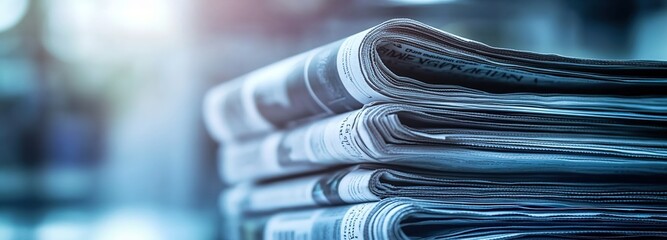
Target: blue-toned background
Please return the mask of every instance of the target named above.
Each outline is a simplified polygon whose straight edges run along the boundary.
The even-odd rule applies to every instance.
[[[215,143],[206,134],[201,118],[201,100],[206,89],[259,67],[361,31],[390,18],[409,17],[462,36],[496,46],[591,58],[656,59],[667,60],[667,1],[577,1],[401,0],[244,0],[0,0],[0,239],[210,239],[225,236],[218,230],[222,220],[216,203],[222,187],[216,171]]]

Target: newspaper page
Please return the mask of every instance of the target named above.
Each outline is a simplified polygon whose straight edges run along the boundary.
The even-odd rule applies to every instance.
[[[246,142],[228,143],[220,159],[220,165],[229,170],[223,176],[224,180],[231,183],[249,179],[259,179],[319,168],[329,165],[356,163],[388,163],[427,167],[445,171],[504,172],[538,172],[546,170],[553,171],[599,173],[641,172],[666,173],[667,169],[667,117],[656,112],[634,113],[611,111],[598,112],[598,116],[582,115],[582,111],[558,112],[551,113],[539,111],[531,112],[507,108],[490,111],[473,111],[456,106],[391,103],[374,103],[357,110],[337,115],[329,118]],[[247,170],[235,166],[256,162],[265,161],[261,164],[251,164]]]
[[[614,108],[635,111],[655,108],[665,112],[667,85],[667,63],[656,61],[624,61],[581,59],[491,47],[474,41],[464,39],[409,19],[394,19],[349,37],[260,69],[211,89],[205,98],[205,119],[210,132],[219,141],[233,141],[280,129],[300,123],[358,109],[373,101],[385,101],[419,103],[425,101],[454,104],[475,104],[490,107],[539,107],[552,110]]]
[[[532,202],[569,204],[573,206],[611,206],[620,207],[667,206],[667,185],[660,175],[597,175],[544,173],[534,174],[514,174],[506,173],[486,174],[447,172],[397,166],[363,164],[333,171],[256,184],[245,191],[239,204],[245,213],[271,212],[288,209],[340,205],[378,201],[382,199],[396,197],[406,197],[463,202],[474,202],[491,199],[501,202]]]
[[[442,239],[493,239],[558,237],[569,238],[662,238],[667,237],[667,230],[663,229],[667,222],[664,207],[644,208],[600,207],[578,207],[549,203],[502,203],[483,201],[472,203],[437,201],[403,198],[389,198],[378,202],[308,210],[289,211],[266,216],[247,217],[240,228],[242,239],[287,239],[320,240],[403,239],[437,238]]]

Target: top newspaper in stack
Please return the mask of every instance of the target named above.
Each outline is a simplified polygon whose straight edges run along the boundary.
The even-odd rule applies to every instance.
[[[205,121],[214,138],[224,142],[237,141],[309,120],[317,119],[361,108],[365,104],[376,101],[416,103],[431,102],[464,106],[468,104],[492,109],[507,106],[526,108],[536,107],[550,111],[612,109],[632,113],[637,112],[664,115],[667,104],[664,94],[667,90],[667,63],[654,61],[617,61],[581,59],[496,48],[458,37],[409,19],[394,19],[344,39],[285,60],[258,70],[230,82],[219,85],[208,93],[205,100]]]

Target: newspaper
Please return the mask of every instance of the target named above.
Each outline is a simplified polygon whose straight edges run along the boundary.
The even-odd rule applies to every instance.
[[[345,168],[340,170],[260,184],[235,191],[243,191],[236,193],[241,195],[236,206],[246,213],[257,213],[305,207],[317,207],[357,203],[372,202],[391,197],[408,197],[446,201],[465,202],[477,202],[481,200],[493,200],[504,203],[517,202],[567,203],[576,206],[606,206],[627,207],[650,206],[667,206],[667,186],[661,176],[612,176],[544,173],[536,174],[485,174],[441,172],[424,169],[363,164]]]
[[[529,111],[507,107],[482,111],[456,105],[455,106],[374,102],[360,109],[252,140],[228,143],[222,146],[220,154],[220,172],[227,183],[292,174],[320,168],[328,165],[358,163],[389,163],[422,167],[443,171],[483,172],[542,172],[547,171],[589,173],[667,173],[667,115],[659,111],[632,112],[609,110],[590,113],[584,110],[551,112],[536,108]]]
[[[377,101],[420,103],[427,101],[479,109],[520,108],[529,111],[534,107],[553,112],[572,110],[586,110],[594,113],[600,109],[611,109],[630,112],[657,111],[664,115],[667,104],[664,94],[667,90],[667,62],[649,61],[621,61],[582,59],[496,48],[450,34],[409,19],[394,19],[341,40],[276,63],[215,87],[208,92],[204,102],[206,122],[210,133],[220,141],[227,142],[245,138],[360,108],[365,104]]]
[[[614,207],[579,207],[565,204],[534,202],[516,202],[500,203],[496,201],[454,202],[404,198],[390,198],[376,202],[336,207],[278,213],[267,217],[249,217],[242,224],[230,230],[239,232],[238,239],[253,239],[352,240],[375,239],[490,239],[545,238],[593,239],[608,238],[667,238],[667,213],[664,207],[650,208]]]

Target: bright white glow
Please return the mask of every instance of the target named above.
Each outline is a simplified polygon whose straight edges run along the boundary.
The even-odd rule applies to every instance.
[[[119,239],[128,240],[153,240],[166,239],[166,236],[163,236],[160,226],[160,218],[156,215],[146,211],[128,209],[126,210],[116,210],[101,219],[95,229],[93,239],[98,240],[115,240]]]
[[[63,221],[53,221],[41,225],[37,227],[36,231],[37,239],[40,240],[83,240],[88,239],[86,226],[84,226],[80,223]]]
[[[123,32],[131,34],[160,36],[168,33],[175,23],[177,17],[173,11],[174,1],[154,0],[113,0],[107,2],[106,6],[100,10],[105,11],[107,20],[115,28]]]
[[[12,223],[9,216],[2,214],[0,214],[0,239],[15,239],[15,235],[14,230],[17,227],[12,224]]]
[[[26,12],[28,8],[29,2],[28,0],[0,0],[0,32],[2,32],[9,29],[18,23],[22,19]]]
[[[87,220],[91,219],[84,210],[78,209],[58,209],[47,212],[44,216],[42,220],[34,229],[35,239],[38,240],[80,240],[89,239],[90,229],[91,223]]]
[[[126,54],[133,54],[159,48],[174,40],[176,36],[180,36],[184,20],[177,10],[182,10],[180,0],[165,1],[154,0],[59,0],[57,1],[45,1],[46,20],[45,37],[45,46],[52,54],[60,59],[70,62],[83,62],[88,63],[102,59],[107,59]]]
[[[46,16],[45,39],[44,43],[46,48],[55,56],[63,60],[71,61],[81,59],[90,59],[103,49],[101,33],[101,21],[95,11],[96,5],[94,1],[74,0],[61,0],[57,1],[46,1]]]

